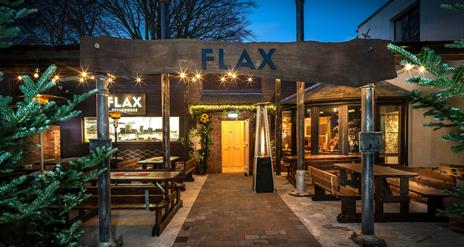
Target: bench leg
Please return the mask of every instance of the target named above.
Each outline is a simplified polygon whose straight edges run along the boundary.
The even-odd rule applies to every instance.
[[[152,236],[159,236],[160,234],[160,225],[162,221],[162,208],[156,208],[155,215],[155,224],[152,229]]]
[[[337,198],[335,196],[326,194],[326,193],[325,189],[318,187],[320,186],[314,185],[314,195],[312,196],[312,200],[315,201],[324,201],[337,200]]]
[[[443,197],[430,197],[428,198],[427,199],[427,211],[430,216],[436,216],[437,211],[438,209],[442,209],[444,208],[443,201]]]
[[[193,177],[193,176],[192,172],[191,172],[187,174],[185,181],[190,182],[196,181],[195,180]]]
[[[347,223],[351,222],[355,222],[357,221],[356,208],[356,198],[352,197],[341,197],[341,212],[337,217],[337,221],[340,222]]]

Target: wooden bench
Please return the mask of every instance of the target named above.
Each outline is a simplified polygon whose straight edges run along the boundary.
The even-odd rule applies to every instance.
[[[409,189],[411,198],[417,201],[424,202],[423,197],[427,205],[427,214],[431,217],[435,217],[438,209],[443,209],[444,205],[443,199],[450,196],[442,190],[432,187],[418,183],[417,184],[417,180],[409,182]],[[390,186],[398,188],[400,187],[400,181],[397,179],[389,178],[387,180]]]
[[[360,194],[353,190],[347,187],[339,185],[338,176],[329,172],[310,166],[308,172],[309,172],[312,182],[314,186],[314,195],[312,198],[313,201],[334,200],[341,199],[341,213],[336,217],[341,221],[345,221],[353,220],[357,217],[356,212],[356,200],[360,200],[361,198]]]
[[[130,159],[119,162],[116,165],[116,169],[138,169],[141,167],[138,164],[138,162],[141,160],[138,158],[133,158],[135,159]]]
[[[175,214],[172,210],[175,206],[179,204],[182,206],[182,202],[180,199],[180,188],[176,187],[174,192],[170,193],[168,198],[165,198],[164,192],[158,187],[152,184],[111,184],[111,209],[143,209],[153,211],[155,212],[155,223],[152,229],[152,236],[159,236],[166,227]],[[84,221],[87,216],[86,211],[95,212],[92,216],[95,215],[98,208],[98,186],[88,186],[87,189],[92,195],[85,203],[78,205],[75,209],[79,210],[79,217]]]
[[[190,182],[194,181],[193,174],[197,167],[198,161],[196,158],[193,158],[184,163],[184,167],[183,170],[185,174],[186,177],[185,177],[184,181],[188,181]]]

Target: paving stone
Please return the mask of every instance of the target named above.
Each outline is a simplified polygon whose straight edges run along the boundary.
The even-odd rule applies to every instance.
[[[185,246],[185,244],[195,246],[304,246],[317,247],[321,246],[283,201],[277,193],[254,193],[251,189],[252,177],[247,177],[240,174],[215,174],[209,175],[198,196],[184,224],[182,229],[190,229],[182,231],[182,238],[188,238],[188,242],[175,242],[174,246]]]

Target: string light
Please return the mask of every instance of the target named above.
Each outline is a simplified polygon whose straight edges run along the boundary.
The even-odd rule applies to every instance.
[[[426,70],[427,69],[423,66],[420,66],[418,69],[419,73],[423,74]]]
[[[53,80],[52,78],[52,82],[56,82],[60,80],[60,76],[58,75],[54,75]]]
[[[17,78],[18,81],[22,81],[23,80],[23,76],[22,75],[18,75]]]
[[[39,70],[40,69],[36,68],[34,73],[33,76],[33,77],[37,79],[38,77],[39,79]]]
[[[224,75],[219,78],[220,83],[220,87],[222,85],[225,85],[227,80],[227,79]]]
[[[141,86],[143,83],[143,77],[141,76],[136,76],[135,79],[135,83],[137,86]]]
[[[87,71],[82,71],[81,73],[81,77],[85,78],[84,79],[88,76]]]
[[[414,66],[412,64],[408,63],[406,64],[405,64],[404,68],[406,71],[410,71]]]
[[[80,79],[79,77],[79,81],[81,85],[84,84],[85,80],[85,79],[81,77]]]
[[[180,79],[185,80],[187,78],[187,74],[185,72],[181,71],[179,74]]]

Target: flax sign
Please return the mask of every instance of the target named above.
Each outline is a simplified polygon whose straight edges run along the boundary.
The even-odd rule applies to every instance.
[[[276,70],[276,67],[272,60],[272,57],[276,50],[275,47],[267,50],[260,48],[250,50],[244,49],[241,52],[239,56],[234,59],[236,62],[232,64],[226,64],[225,60],[231,61],[231,58],[225,58],[225,53],[223,48],[219,48],[216,50],[212,48],[203,48],[201,51],[201,62],[203,70],[207,70],[208,62],[217,63],[218,68],[221,70],[236,69],[247,68],[251,70],[263,70],[266,66],[271,70]],[[253,59],[253,57],[260,57],[257,59]]]
[[[126,115],[146,115],[146,99],[145,94],[110,94],[108,98],[109,111],[115,111],[124,113]]]

